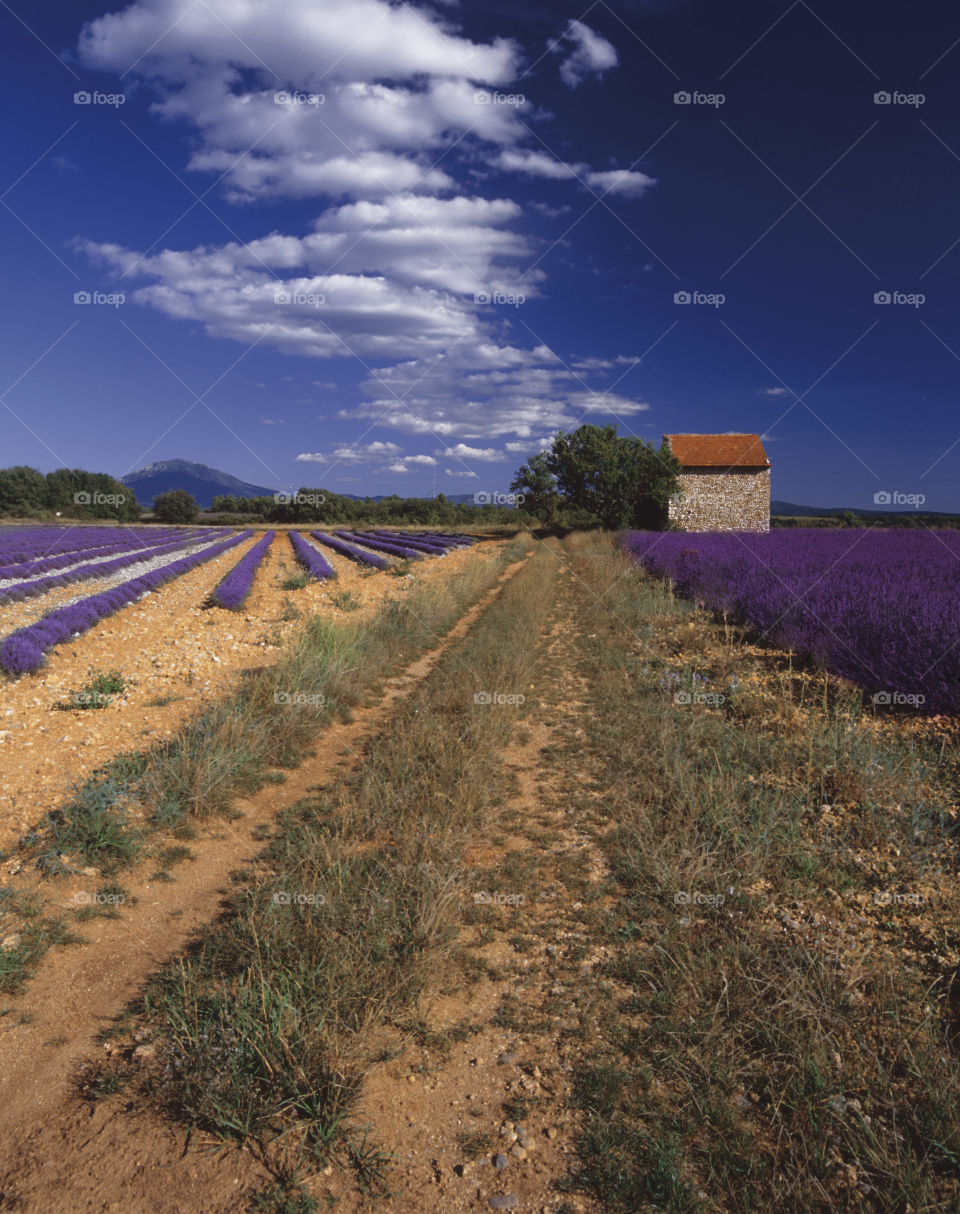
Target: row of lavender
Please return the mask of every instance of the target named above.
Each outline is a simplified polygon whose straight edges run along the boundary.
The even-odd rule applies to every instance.
[[[0,581],[23,578],[64,568],[89,558],[104,557],[117,553],[157,545],[162,535],[168,541],[186,537],[191,533],[178,528],[171,528],[158,532],[157,528],[137,530],[122,528],[100,529],[95,542],[81,543],[74,537],[67,546],[55,543],[58,538],[46,539],[38,535],[30,542],[19,540],[16,557],[8,557],[9,563],[4,563],[0,556]],[[194,529],[193,533],[200,534],[200,529]]]
[[[100,621],[166,582],[178,577],[249,538],[253,533],[248,531],[233,536],[148,572],[127,582],[51,612],[35,623],[9,635],[0,646],[0,666],[12,675],[26,673],[40,666],[46,651],[56,645],[80,635]]]
[[[124,538],[143,538],[157,531],[157,527],[107,527],[64,525],[49,526],[18,526],[0,527],[0,566],[32,559],[39,556],[48,556],[79,551],[118,541]]]
[[[210,533],[178,532],[171,543],[171,532],[164,533],[165,543],[148,548],[141,547],[116,559],[84,564],[70,570],[69,575],[42,578],[8,587],[0,596],[23,597],[72,580],[106,576],[127,565],[173,552],[205,538],[215,542],[188,556],[158,567],[121,585],[48,613],[40,620],[9,635],[0,645],[0,667],[16,676],[36,669],[42,662],[44,653],[55,645],[81,634],[100,620],[162,584],[250,538],[252,531],[224,539],[225,531]],[[338,532],[336,538],[317,532],[312,533],[316,541],[362,564],[383,570],[389,564],[372,549],[405,559],[418,559],[427,555],[442,555],[454,547],[467,546],[473,542],[469,537],[436,535],[432,533],[393,533],[379,531],[358,533]],[[210,596],[211,603],[234,611],[242,606],[252,586],[255,574],[273,541],[275,532],[267,532],[217,584]],[[336,576],[335,570],[314,545],[307,542],[297,531],[288,533],[297,560],[319,581]]]
[[[734,533],[626,533],[621,540],[624,550],[652,573],[671,580],[677,592],[711,609],[726,612],[781,645],[807,655],[821,665],[873,692],[876,703],[904,703],[935,712],[960,711],[960,612],[960,535],[954,532],[783,529],[766,534]]]
[[[100,559],[73,565],[68,569],[59,573],[9,584],[0,589],[0,604],[11,601],[17,601],[44,594],[52,589],[79,581],[108,577],[119,571],[132,565],[151,560],[192,545],[216,541],[228,535],[228,529],[221,529],[214,532],[198,533],[174,533],[173,537],[166,533],[162,542],[158,543],[159,536],[155,532],[151,546],[140,546],[125,551],[120,555],[107,560]]]

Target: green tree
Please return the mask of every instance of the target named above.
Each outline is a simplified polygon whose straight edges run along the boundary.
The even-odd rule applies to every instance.
[[[198,507],[193,495],[182,489],[177,489],[155,497],[153,505],[154,513],[160,522],[179,524],[196,522],[198,515]]]
[[[587,424],[569,434],[559,431],[540,465],[555,478],[557,492],[563,506],[587,511],[598,519],[603,527],[613,530],[631,527],[656,528],[665,526],[668,503],[677,491],[681,465],[664,442],[657,448],[641,439],[619,435],[615,426],[599,427]]]
[[[39,471],[28,466],[16,466],[0,470],[0,514],[26,514],[42,509],[45,504],[45,478]]]
[[[519,468],[510,486],[510,492],[523,495],[522,508],[541,522],[549,524],[555,521],[560,502],[555,475],[549,465],[547,452],[541,452],[534,455]]]

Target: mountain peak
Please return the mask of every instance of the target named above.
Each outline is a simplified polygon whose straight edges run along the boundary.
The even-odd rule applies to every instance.
[[[139,501],[150,502],[156,496],[178,489],[191,493],[200,506],[209,509],[214,496],[221,494],[246,497],[271,496],[277,489],[243,481],[227,473],[195,462],[182,459],[171,459],[153,462],[121,478],[136,492]]]

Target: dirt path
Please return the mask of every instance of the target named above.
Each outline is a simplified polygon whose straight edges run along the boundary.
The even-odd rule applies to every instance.
[[[156,883],[131,888],[137,901],[124,908],[121,919],[95,919],[85,926],[86,944],[53,952],[18,1004],[20,1023],[0,1030],[0,1070],[2,1074],[0,1196],[0,1209],[38,1212],[94,1210],[207,1211],[237,1208],[226,1196],[254,1166],[250,1158],[190,1159],[180,1168],[173,1167],[179,1150],[172,1132],[148,1114],[138,1116],[136,1128],[122,1122],[115,1111],[85,1105],[71,1087],[80,1062],[94,1051],[97,1032],[115,1019],[160,964],[186,946],[193,931],[217,915],[231,871],[254,858],[263,846],[253,838],[255,829],[304,796],[311,787],[329,780],[389,715],[394,705],[426,678],[441,653],[461,636],[524,563],[519,560],[505,570],[495,586],[461,618],[438,645],[385,685],[383,698],[373,707],[358,711],[352,723],[334,725],[322,734],[322,747],[281,785],[263,789],[253,801],[237,802],[244,816],[194,844],[194,861],[178,869],[174,884]],[[145,1183],[143,1169],[162,1168],[163,1181]]]
[[[378,1144],[394,1158],[389,1195],[363,1196],[347,1178],[333,1178],[315,1191],[336,1201],[336,1209],[361,1214],[390,1211],[522,1209],[548,1212],[598,1209],[582,1196],[558,1194],[557,1183],[571,1168],[577,1115],[570,1107],[570,1072],[591,1002],[607,997],[597,986],[594,969],[604,954],[590,947],[582,916],[596,913],[609,899],[603,888],[607,870],[590,832],[580,827],[581,806],[592,798],[579,784],[576,753],[587,690],[576,671],[575,636],[579,625],[569,592],[564,592],[544,627],[535,705],[503,759],[515,788],[490,832],[465,855],[470,890],[507,900],[483,906],[481,922],[462,931],[468,970],[480,969],[484,977],[471,986],[454,977],[426,1015],[426,1041],[367,1071],[360,1121],[369,1121]]]

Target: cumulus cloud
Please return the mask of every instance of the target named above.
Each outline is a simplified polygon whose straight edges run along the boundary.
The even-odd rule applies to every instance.
[[[436,452],[437,455],[453,458],[470,459],[493,462],[502,461],[505,457],[502,451],[492,448],[476,448],[463,443],[459,443]]]
[[[581,21],[573,20],[554,49],[559,49],[562,43],[573,47],[561,64],[560,77],[569,88],[576,88],[583,80],[592,75],[599,79],[608,70],[618,65],[618,55],[612,44]]]
[[[444,472],[445,475],[455,478],[472,479],[477,479],[477,475],[475,472],[468,470],[453,470],[445,467]]]
[[[402,457],[386,465],[383,470],[400,474],[404,474],[419,466],[430,467],[436,466],[438,461],[430,455],[416,454]]]
[[[365,444],[341,444],[334,447],[331,456],[320,453],[300,453],[295,458],[297,462],[329,463],[364,463],[376,458],[392,457],[400,454],[402,449],[399,445],[389,442],[376,441]]]
[[[189,169],[219,176],[228,199],[239,205],[272,198],[321,198],[316,217],[296,235],[274,230],[249,241],[142,252],[113,242],[78,242],[79,247],[123,281],[128,298],[222,338],[308,357],[360,361],[365,370],[359,405],[344,405],[338,417],[368,418],[397,430],[451,444],[443,452],[496,450],[488,444],[502,435],[528,441],[602,411],[626,418],[649,407],[625,396],[606,396],[587,381],[590,365],[569,368],[545,346],[525,350],[511,344],[511,319],[473,301],[480,292],[501,291],[535,298],[542,290],[544,271],[526,269],[537,254],[536,239],[519,231],[524,208],[495,188],[482,198],[463,188],[464,168],[571,183],[626,197],[641,195],[655,183],[643,173],[562,161],[530,146],[534,104],[490,105],[489,89],[507,88],[522,77],[522,51],[511,39],[470,40],[433,11],[383,0],[285,0],[281,22],[269,7],[244,0],[136,0],[120,11],[90,21],[79,40],[79,59],[86,67],[136,80],[151,91],[156,119],[190,132]],[[616,50],[582,22],[573,21],[561,39],[561,74],[570,88],[617,65]],[[405,456],[396,444],[366,444],[298,454],[299,462],[376,462],[393,470],[425,466],[430,456]],[[561,210],[533,202],[545,215]],[[334,378],[314,384],[336,389]]]
[[[592,170],[587,164],[563,162],[548,152],[525,149],[506,149],[499,153],[496,163],[499,168],[533,177],[538,177],[556,180],[576,180],[603,193],[631,197],[640,197],[656,184],[656,179],[639,171],[614,169],[598,171]]]
[[[542,437],[538,439],[532,439],[525,442],[506,442],[505,447],[508,452],[516,454],[530,455],[550,449],[552,445],[552,437]]]

